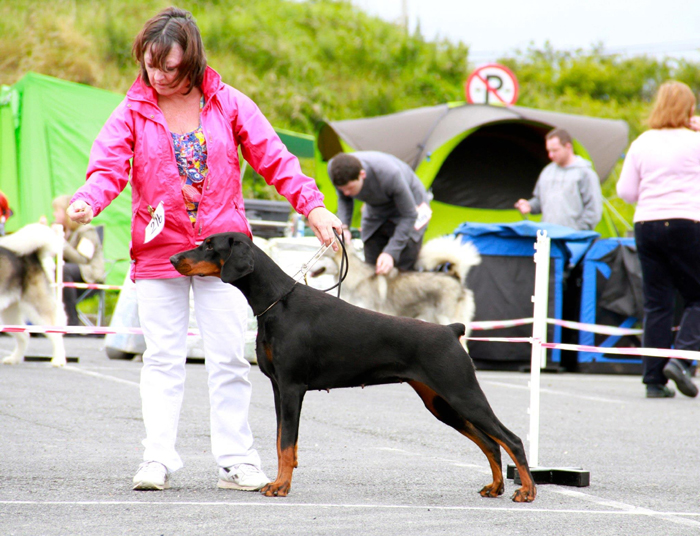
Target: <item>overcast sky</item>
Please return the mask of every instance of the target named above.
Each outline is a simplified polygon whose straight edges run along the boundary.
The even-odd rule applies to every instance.
[[[428,40],[440,36],[456,41],[460,40],[470,46],[470,62],[477,64],[495,60],[499,56],[511,53],[517,48],[526,49],[531,42],[540,48],[548,39],[557,50],[581,48],[590,49],[591,45],[602,42],[606,51],[622,53],[627,55],[648,54],[658,56],[682,57],[700,62],[700,0],[560,0],[396,0],[351,0],[353,4],[372,14],[390,21],[400,21],[404,4],[407,8],[410,28],[414,28],[419,19],[422,33]]]

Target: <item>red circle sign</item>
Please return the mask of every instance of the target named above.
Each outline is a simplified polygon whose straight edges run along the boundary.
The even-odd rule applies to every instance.
[[[480,67],[471,73],[466,82],[465,87],[466,101],[472,104],[487,104],[505,106],[513,105],[517,101],[519,89],[517,79],[510,69],[500,64],[488,64]]]

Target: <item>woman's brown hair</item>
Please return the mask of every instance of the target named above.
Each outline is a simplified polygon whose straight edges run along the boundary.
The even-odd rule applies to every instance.
[[[201,86],[207,64],[200,32],[192,15],[188,11],[173,7],[169,7],[162,11],[145,23],[143,28],[135,39],[132,49],[133,56],[140,63],[141,71],[141,77],[147,86],[151,86],[145,66],[144,56],[146,51],[150,50],[152,67],[166,71],[166,59],[174,44],[178,44],[182,49],[183,53],[182,60],[178,66],[178,75],[172,85],[175,86],[185,79],[189,79],[188,93],[194,87]]]
[[[696,98],[689,86],[684,83],[676,81],[669,81],[662,84],[659,88],[653,108],[648,121],[649,126],[653,129],[674,128],[679,128],[688,127],[690,118],[693,114],[696,106]]]

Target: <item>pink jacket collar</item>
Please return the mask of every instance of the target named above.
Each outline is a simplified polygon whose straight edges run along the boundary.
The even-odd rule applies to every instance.
[[[151,87],[147,86],[139,74],[126,95],[129,100],[148,103],[157,106],[157,95],[155,90]],[[212,68],[207,66],[205,71],[201,89],[204,94],[205,100],[207,103],[212,96],[220,90],[223,86],[220,75]]]

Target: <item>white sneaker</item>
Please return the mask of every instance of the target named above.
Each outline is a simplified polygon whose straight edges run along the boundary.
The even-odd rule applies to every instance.
[[[218,488],[227,489],[234,489],[248,491],[258,491],[271,481],[261,469],[253,465],[244,463],[225,468],[219,468],[219,477]]]
[[[170,488],[170,475],[166,467],[159,462],[153,461],[148,461],[140,464],[139,469],[133,480],[134,485],[132,490],[163,490]]]

